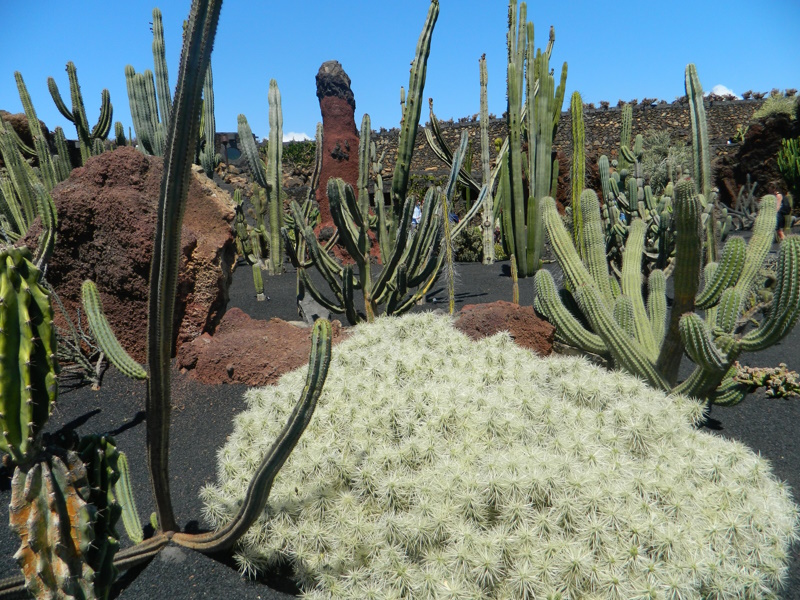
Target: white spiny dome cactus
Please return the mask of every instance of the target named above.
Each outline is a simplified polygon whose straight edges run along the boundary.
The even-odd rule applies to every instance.
[[[360,325],[349,339],[335,347],[328,378],[312,421],[275,482],[266,513],[239,543],[238,561],[245,572],[291,563],[306,598],[479,598],[518,599],[551,598],[774,598],[786,571],[790,544],[798,538],[798,512],[787,488],[772,475],[768,463],[745,446],[695,429],[703,408],[694,400],[666,395],[623,373],[606,371],[581,359],[553,356],[544,359],[516,346],[505,333],[475,343],[451,327],[448,318],[417,314]],[[278,385],[248,391],[249,410],[237,417],[235,431],[219,454],[218,483],[203,489],[207,520],[216,527],[231,519],[260,460],[284,424],[303,386],[305,368],[283,376]]]

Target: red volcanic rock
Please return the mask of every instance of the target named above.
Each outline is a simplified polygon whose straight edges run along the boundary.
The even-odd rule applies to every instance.
[[[454,325],[459,330],[474,340],[478,340],[495,334],[501,331],[507,331],[515,342],[520,346],[543,356],[549,355],[552,351],[555,328],[549,323],[539,318],[531,306],[522,306],[504,301],[497,301],[492,303],[464,305]]]
[[[349,78],[338,61],[328,61],[322,64],[316,77],[317,90],[323,122],[323,156],[318,189],[316,191],[316,198],[319,205],[321,220],[320,227],[332,226],[332,221],[327,193],[327,181],[333,177],[339,177],[356,189],[358,178],[358,160],[359,134],[354,120],[355,102]]]
[[[213,336],[204,334],[181,347],[178,365],[203,384],[243,383],[249,386],[261,386],[275,383],[285,373],[300,367],[308,362],[311,345],[311,329],[298,327],[275,317],[268,321],[254,320],[235,306],[226,312]],[[339,321],[333,321],[333,344],[337,343],[346,337]]]
[[[55,249],[48,263],[46,278],[55,290],[73,321],[77,323],[82,281],[90,278],[98,287],[106,315],[122,346],[139,362],[146,361],[148,301],[150,269],[163,164],[163,158],[146,156],[131,147],[123,147],[89,159],[84,167],[73,170],[69,178],[54,189],[52,195],[57,208],[58,228]],[[175,349],[205,332],[213,332],[226,307],[235,251],[231,229],[234,212],[230,197],[204,176],[192,174],[181,235],[181,261],[175,317],[176,331]],[[40,227],[37,221],[22,242],[34,248]],[[56,310],[56,325],[64,326],[60,311]]]

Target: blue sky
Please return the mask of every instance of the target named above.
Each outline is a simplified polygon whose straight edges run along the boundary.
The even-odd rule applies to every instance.
[[[558,73],[564,60],[569,66],[567,97],[577,88],[586,102],[652,97],[671,101],[682,93],[685,64],[695,62],[705,91],[719,84],[737,93],[800,87],[800,61],[792,34],[800,29],[799,0],[767,0],[758,4],[742,1],[679,0],[647,3],[619,0],[607,3],[564,0],[560,2],[530,3],[528,17],[535,25],[537,46],[545,46],[550,24],[556,28],[556,41],[551,64]],[[323,61],[337,59],[351,78],[356,101],[356,124],[369,112],[374,129],[399,125],[399,89],[408,84],[408,69],[430,0],[331,1],[327,0],[225,0],[212,59],[214,74],[217,131],[235,131],[237,114],[245,113],[257,137],[268,135],[267,88],[272,77],[281,88],[285,133],[313,134],[320,117],[314,77]],[[67,60],[76,64],[90,125],[98,118],[101,89],[109,88],[116,121],[131,125],[124,74],[126,63],[140,71],[153,66],[150,23],[154,5],[163,12],[171,86],[176,82],[182,28],[191,0],[80,0],[76,2],[28,0],[5,6],[6,29],[0,39],[0,109],[22,112],[14,80],[14,70],[22,72],[39,116],[51,129],[61,124],[68,137],[75,138],[75,128],[58,113],[46,87],[47,77],[54,76],[68,105]],[[486,52],[489,75],[489,111],[500,116],[505,110],[507,2],[503,0],[443,0],[433,39],[424,98],[433,97],[439,119],[467,117],[479,111],[478,58]],[[420,121],[427,121],[427,105]]]

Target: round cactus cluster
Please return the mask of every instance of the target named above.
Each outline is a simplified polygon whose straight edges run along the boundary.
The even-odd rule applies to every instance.
[[[505,333],[475,343],[452,328],[449,319],[424,313],[362,325],[335,349],[325,388],[308,429],[276,479],[265,514],[240,542],[237,557],[243,572],[290,566],[305,598],[739,598],[774,598],[786,573],[790,546],[798,537],[798,511],[786,486],[773,477],[768,462],[741,444],[697,430],[703,406],[692,400],[655,391],[630,375],[606,371],[579,358],[537,356],[516,346]],[[218,482],[203,489],[206,517],[212,526],[221,526],[233,516],[254,471],[286,420],[302,390],[305,374],[302,369],[284,376],[278,385],[248,391],[249,410],[236,417],[235,430],[219,453]]]

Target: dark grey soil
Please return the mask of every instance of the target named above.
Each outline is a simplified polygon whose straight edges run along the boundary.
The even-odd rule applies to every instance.
[[[170,462],[173,502],[179,523],[187,530],[202,528],[199,488],[215,478],[216,452],[232,429],[232,417],[243,409],[244,386],[237,384],[207,386],[175,371],[174,375]],[[48,430],[73,429],[81,434],[106,432],[115,435],[119,449],[127,453],[139,516],[145,524],[154,508],[145,463],[144,384],[127,380],[112,369],[107,372],[101,391],[95,393],[87,387],[71,388],[69,382],[63,384],[58,407],[48,426]],[[116,597],[132,600],[159,598],[175,600],[201,598],[274,599],[290,597],[276,590],[292,591],[285,581],[251,582],[242,579],[225,559],[216,560],[171,545],[145,568],[123,578]],[[769,459],[777,476],[800,491],[800,400],[770,400],[757,393],[735,408],[714,408],[708,426],[715,434],[740,440]],[[245,268],[236,271],[229,306],[237,306],[254,318],[296,320],[294,272],[265,280],[269,301],[256,302],[249,270]],[[512,299],[508,262],[486,267],[475,263],[458,266],[456,306]],[[775,366],[781,362],[800,372],[800,327],[782,343],[744,360],[755,366]],[[19,573],[12,557],[18,543],[12,531],[5,529],[0,538],[0,579]],[[800,547],[794,547],[785,600],[800,599]],[[446,290],[437,286],[429,296],[429,303],[414,310],[446,309]],[[10,493],[7,472],[0,479],[0,520],[6,520]],[[532,304],[532,278],[520,281],[520,304]]]

